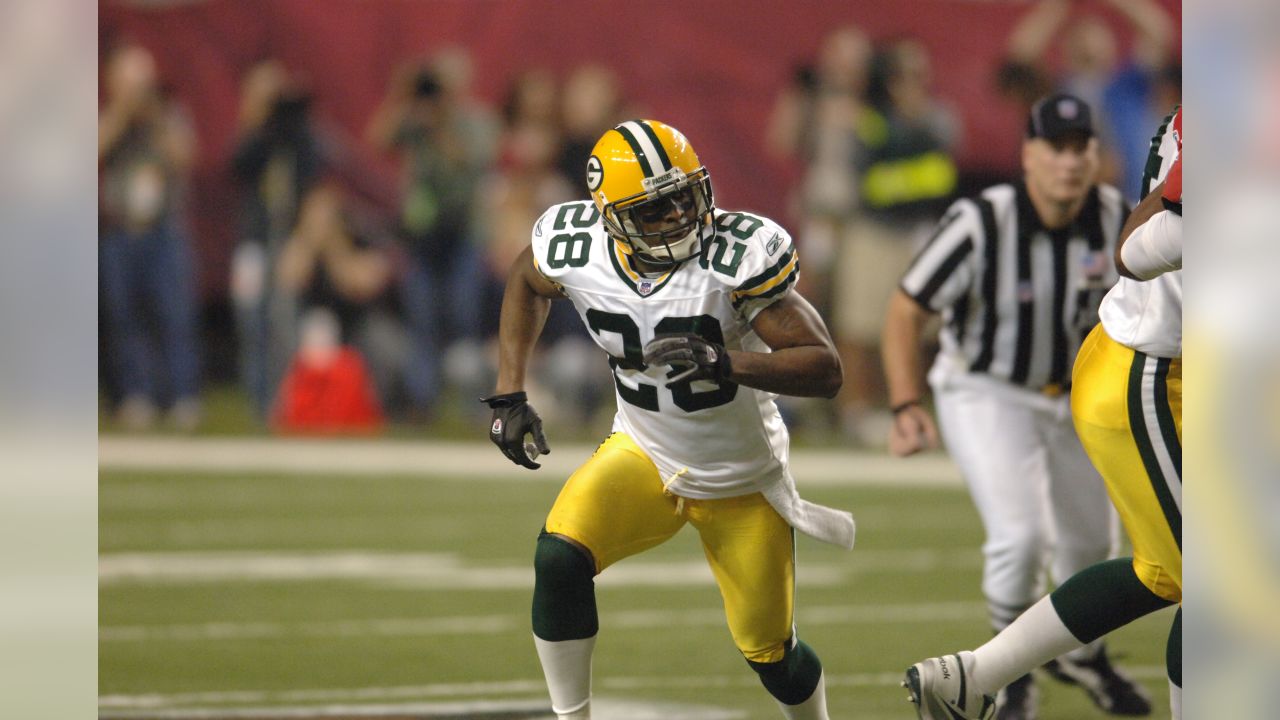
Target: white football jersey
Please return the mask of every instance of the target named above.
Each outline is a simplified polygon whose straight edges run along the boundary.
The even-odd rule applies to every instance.
[[[1099,309],[1100,320],[1108,336],[1120,344],[1148,355],[1165,358],[1180,358],[1182,354],[1182,270],[1175,270],[1145,281],[1136,280],[1122,277],[1104,298]],[[1143,190],[1145,194],[1162,181],[1181,151],[1180,108],[1166,118],[1152,142]]]
[[[797,253],[787,232],[770,220],[750,213],[715,211],[715,236],[703,246],[700,255],[659,276],[643,276],[634,269],[626,246],[608,236],[595,205],[588,200],[553,205],[533,226],[532,247],[537,269],[572,301],[596,343],[609,354],[614,373],[618,411],[612,429],[627,433],[653,459],[670,491],[689,498],[730,497],[763,490],[786,474],[788,434],[774,401],[774,394],[728,382],[686,381],[668,384],[669,366],[646,366],[642,357],[642,347],[660,333],[695,332],[730,349],[770,352],[749,324],[756,314],[791,291],[799,275]]]

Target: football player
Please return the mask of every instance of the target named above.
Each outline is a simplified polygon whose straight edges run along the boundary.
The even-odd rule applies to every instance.
[[[536,455],[550,452],[539,418],[523,392],[527,364],[552,300],[569,298],[612,365],[618,409],[611,434],[565,483],[535,544],[534,639],[557,718],[589,718],[591,657],[598,627],[593,578],[616,562],[666,541],[687,523],[698,531],[707,560],[720,589],[733,641],[788,718],[827,718],[823,674],[817,655],[797,634],[793,617],[795,530],[846,547],[853,547],[853,516],[800,499],[788,466],[788,433],[774,402],[775,394],[832,397],[842,384],[841,364],[823,320],[794,289],[800,267],[789,233],[766,217],[716,209],[709,174],[683,133],[655,120],[632,120],[608,130],[595,145],[584,173],[593,200],[553,205],[533,226],[531,246],[515,261],[506,286],[500,321],[500,355],[496,394],[485,400],[494,410],[489,437],[514,463],[537,470]]]
[[[1178,107],[1153,139],[1144,186],[1150,191],[1125,223],[1114,260],[1123,279],[1103,298],[1099,322],[1081,348],[1073,371],[1072,416],[1083,446],[1104,480],[1133,545],[1133,557],[1102,562],[1078,572],[979,649],[925,660],[909,668],[904,683],[924,720],[960,720],[989,717],[995,692],[1033,668],[1150,613],[1182,601],[1181,509],[1182,365],[1182,112]],[[1169,635],[1166,656],[1172,717],[1181,720],[1181,611],[1179,607]],[[1091,676],[1058,667],[1094,695]]]

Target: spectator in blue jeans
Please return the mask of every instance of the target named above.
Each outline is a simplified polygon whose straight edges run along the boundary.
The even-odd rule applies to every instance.
[[[153,424],[160,406],[168,405],[171,423],[182,430],[192,430],[200,423],[199,372],[192,249],[182,216],[182,192],[196,152],[194,133],[176,103],[160,91],[153,57],[142,47],[128,43],[113,50],[104,63],[105,104],[99,114],[99,186],[100,198],[99,281],[112,379],[120,397],[116,416],[127,429],[143,429]]]
[[[425,421],[433,419],[443,387],[444,357],[459,340],[477,344],[483,284],[483,266],[472,228],[476,188],[493,164],[497,141],[496,118],[468,97],[469,62],[463,50],[447,50],[426,63],[408,65],[393,79],[388,93],[369,124],[366,138],[380,150],[397,152],[404,166],[405,182],[399,226],[407,260],[400,277],[401,303],[411,343],[403,380],[408,402],[407,415],[410,420]]]
[[[311,95],[304,85],[292,77],[279,60],[269,59],[255,64],[244,77],[238,131],[230,166],[241,188],[240,239],[233,258],[230,287],[236,314],[241,380],[261,419],[265,419],[290,358],[293,345],[291,316],[283,334],[275,326],[276,287],[272,280],[278,258],[296,224],[303,198],[328,168],[328,152],[314,128],[310,113]]]

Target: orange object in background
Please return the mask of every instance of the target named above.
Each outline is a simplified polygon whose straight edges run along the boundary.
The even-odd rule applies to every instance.
[[[363,358],[355,348],[337,344],[337,321],[323,311],[304,319],[301,347],[291,363],[278,394],[272,418],[273,430],[288,434],[366,434],[378,432],[384,424],[384,417]]]

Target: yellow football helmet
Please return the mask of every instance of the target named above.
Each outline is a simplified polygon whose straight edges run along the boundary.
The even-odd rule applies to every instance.
[[[631,120],[608,130],[594,146],[586,168],[587,186],[610,234],[646,262],[661,266],[672,266],[696,256],[700,252],[701,241],[709,240],[714,231],[712,214],[714,203],[709,174],[684,135],[674,128],[655,120]]]

